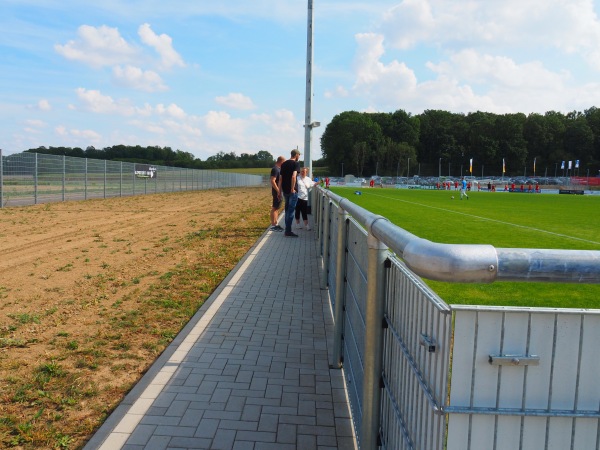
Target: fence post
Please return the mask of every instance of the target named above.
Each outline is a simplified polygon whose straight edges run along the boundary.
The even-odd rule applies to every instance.
[[[62,173],[62,201],[64,202],[66,198],[66,156],[62,155],[63,168]]]
[[[84,199],[87,200],[88,182],[88,158],[85,158],[85,169],[84,188]]]
[[[104,160],[104,199],[106,199],[107,178],[107,160]]]
[[[35,153],[35,158],[34,179],[34,204],[38,204],[38,155],[39,154]]]
[[[348,213],[342,208],[338,206],[338,213],[337,248],[336,271],[335,303],[334,310],[334,326],[333,347],[331,368],[342,368],[342,349],[343,317],[345,301],[346,265],[347,229]]]
[[[330,222],[329,218],[331,206],[331,201],[328,199],[326,199],[324,215],[324,225],[322,247],[323,258],[322,273],[320,284],[320,289],[326,289],[328,285],[329,253],[329,234]]]
[[[388,247],[369,232],[367,239],[368,249],[367,284],[365,321],[364,362],[363,407],[361,438],[361,448],[367,450],[376,450],[378,446],[378,437],[381,397],[380,383],[382,368],[383,326],[386,276],[385,263]]]
[[[3,160],[2,149],[0,149],[0,208],[4,208],[4,196],[3,181],[4,183],[3,174]]]
[[[123,194],[122,193],[123,175],[123,162],[120,162],[120,176],[119,195],[121,198]]]

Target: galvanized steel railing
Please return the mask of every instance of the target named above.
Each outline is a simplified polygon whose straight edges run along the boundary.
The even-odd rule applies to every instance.
[[[550,441],[569,444],[561,448],[584,449],[600,447],[600,390],[591,381],[600,371],[600,353],[596,344],[600,336],[600,311],[527,308],[493,308],[448,305],[419,278],[459,282],[492,282],[496,280],[600,283],[600,251],[584,251],[523,249],[498,249],[488,245],[458,245],[438,244],[418,237],[327,190],[317,189],[312,200],[323,263],[322,287],[328,287],[334,313],[335,328],[332,367],[343,367],[358,440],[361,448],[418,449],[547,448]]]

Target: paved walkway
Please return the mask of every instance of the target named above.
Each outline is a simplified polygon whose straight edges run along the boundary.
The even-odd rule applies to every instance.
[[[314,231],[298,230],[299,238],[287,238],[280,232],[266,232],[231,273],[86,445],[85,450],[194,449],[276,450],[297,449],[356,449],[342,372],[328,367],[331,344],[332,320],[326,291],[319,289],[319,262]]]

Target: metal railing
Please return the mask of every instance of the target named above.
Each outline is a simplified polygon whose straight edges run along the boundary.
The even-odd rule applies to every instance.
[[[413,235],[378,216],[327,190],[315,189],[312,201],[323,264],[323,287],[329,287],[335,325],[332,367],[343,367],[358,441],[361,448],[456,450],[489,448],[524,449],[550,448],[595,449],[600,448],[600,391],[594,381],[600,371],[600,311],[592,310],[461,306],[447,304],[418,277],[459,282],[490,282],[502,280],[600,283],[600,251],[543,250],[539,249],[498,249],[488,245],[452,245],[435,243]]]
[[[0,207],[11,206],[18,206],[61,201],[138,195],[193,190],[263,185],[262,176],[222,172],[209,170],[200,170],[124,162],[31,153],[25,153],[3,156],[0,149]]]

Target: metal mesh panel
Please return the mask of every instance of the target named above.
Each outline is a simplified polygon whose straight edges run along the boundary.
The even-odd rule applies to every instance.
[[[154,173],[150,175],[141,175],[138,166],[150,166],[130,163],[30,153],[22,153],[8,156],[1,156],[2,167],[0,193],[0,207],[9,206],[18,206],[59,201],[150,194],[161,192],[171,192],[245,186],[257,186],[263,184],[261,176],[157,166],[152,166]]]
[[[3,157],[3,206],[17,206],[35,203],[35,154],[17,154]]]
[[[353,416],[356,428],[360,430],[362,419],[362,398],[364,379],[364,364],[365,338],[366,329],[365,320],[367,282],[366,277],[367,250],[366,239],[366,234],[363,228],[351,219],[348,229],[347,281],[345,285],[345,305],[343,351],[344,368],[346,375]]]
[[[441,412],[446,396],[450,326],[450,311],[447,305],[400,261],[393,258],[387,281],[385,315],[387,326],[384,334],[383,369],[384,387],[381,410],[381,437],[385,447],[392,449],[443,449],[446,420]]]

